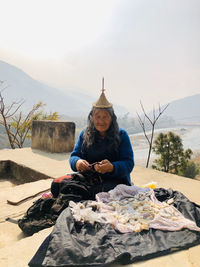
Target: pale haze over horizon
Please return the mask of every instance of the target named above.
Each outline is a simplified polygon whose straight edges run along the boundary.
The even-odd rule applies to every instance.
[[[98,97],[101,89],[101,80],[104,76],[105,82],[106,95],[109,101],[126,107],[131,111],[140,110],[140,99],[147,110],[159,104],[164,105],[173,100],[200,93],[200,0],[194,0],[70,0],[17,0],[0,0],[1,7],[0,24],[1,37],[0,42],[0,59],[21,69],[33,78],[62,90],[73,89]]]

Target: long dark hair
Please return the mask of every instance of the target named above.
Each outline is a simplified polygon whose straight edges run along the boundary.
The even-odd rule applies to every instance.
[[[117,120],[117,118],[112,107],[110,108],[105,108],[106,111],[110,114],[111,118],[111,123],[109,128],[106,133],[106,137],[109,142],[109,148],[108,148],[110,152],[113,151],[114,153],[118,151],[118,149],[120,141],[119,132],[119,128]],[[93,107],[88,116],[87,125],[87,127],[84,133],[84,139],[83,144],[87,147],[91,146],[100,136],[99,132],[98,132],[94,126],[93,119],[94,110],[98,109]]]

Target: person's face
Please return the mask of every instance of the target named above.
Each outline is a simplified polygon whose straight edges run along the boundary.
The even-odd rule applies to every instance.
[[[103,109],[95,109],[93,113],[93,120],[94,126],[96,129],[96,130],[100,132],[100,134],[104,136],[106,132],[109,128],[111,123],[111,117],[108,111],[107,111]]]

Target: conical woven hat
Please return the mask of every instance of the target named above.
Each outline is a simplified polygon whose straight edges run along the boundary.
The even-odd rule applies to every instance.
[[[102,92],[98,100],[96,101],[98,102],[93,103],[93,107],[100,108],[108,108],[112,107],[112,105],[107,99],[104,93],[105,89],[104,88],[104,79],[103,77],[102,84]]]

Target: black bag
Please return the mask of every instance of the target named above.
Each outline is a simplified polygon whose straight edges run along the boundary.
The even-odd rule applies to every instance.
[[[57,198],[60,193],[68,194],[70,192],[76,195],[80,195],[83,200],[94,198],[97,191],[103,191],[103,185],[101,177],[97,172],[92,169],[91,170],[84,172],[79,172],[71,174],[54,179],[54,180],[51,185],[51,192],[53,195],[53,197]]]
[[[84,200],[95,199],[95,193],[103,190],[103,186],[101,181],[101,177],[94,171],[93,170],[83,173],[76,173],[57,178],[52,182],[51,187],[52,198],[44,199],[46,198],[40,198],[36,201],[33,204],[22,218],[18,220],[18,225],[25,234],[29,236],[43,229],[48,228],[54,225],[58,217],[63,210],[68,207],[70,199],[75,202]]]
[[[55,198],[46,199],[40,198],[34,202],[32,206],[28,209],[26,213],[22,218],[18,220],[18,225],[25,234],[29,236],[32,235],[37,232],[46,228],[48,228],[54,225],[58,217],[58,215],[54,214],[51,212],[51,208],[55,201]]]

